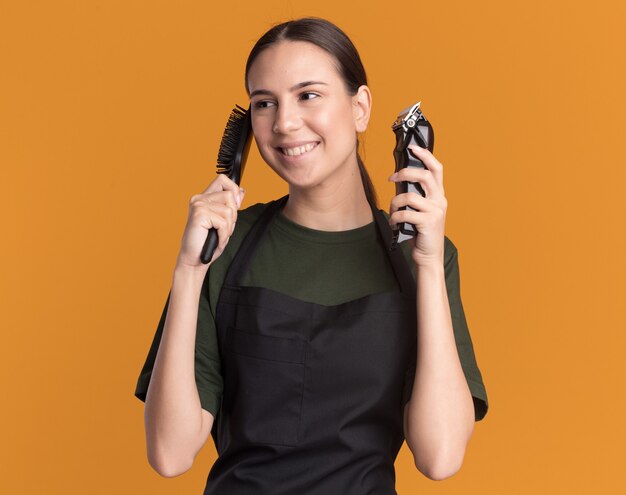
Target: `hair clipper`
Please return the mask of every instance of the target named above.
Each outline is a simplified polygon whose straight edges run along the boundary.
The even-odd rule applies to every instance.
[[[392,125],[392,129],[396,136],[396,145],[393,152],[396,166],[394,171],[398,172],[405,167],[426,168],[423,163],[412,154],[408,147],[410,145],[416,145],[429,150],[432,154],[434,143],[434,133],[431,125],[420,110],[421,101],[402,111]],[[403,222],[396,225],[393,230],[393,236],[391,242],[391,249],[395,249],[397,243],[413,238],[418,234],[414,224]],[[418,192],[423,198],[425,194],[420,184],[405,181],[396,183],[396,195],[409,192]],[[402,206],[399,210],[414,209],[409,206]]]

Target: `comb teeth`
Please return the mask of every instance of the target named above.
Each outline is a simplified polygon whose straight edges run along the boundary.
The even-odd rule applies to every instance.
[[[237,104],[236,108],[232,110],[230,115],[223,135],[218,154],[217,163],[217,173],[230,174],[241,136],[242,128],[241,121],[246,118],[246,110]]]

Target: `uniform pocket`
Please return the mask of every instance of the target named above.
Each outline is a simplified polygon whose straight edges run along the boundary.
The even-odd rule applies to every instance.
[[[305,361],[307,346],[306,340],[267,336],[248,332],[233,328],[228,328],[226,342],[224,397],[226,408],[230,416],[229,426],[231,437],[254,443],[293,446],[297,445],[301,415],[304,385]]]

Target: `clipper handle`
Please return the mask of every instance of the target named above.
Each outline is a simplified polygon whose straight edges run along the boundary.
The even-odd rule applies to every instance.
[[[408,167],[425,169],[424,164],[410,152],[408,146],[413,144],[424,147],[423,143],[419,143],[415,133],[411,132],[405,137],[402,131],[396,132],[397,141],[396,146],[393,153],[396,163],[396,172]],[[396,183],[396,195],[409,192],[416,192],[422,196],[426,195],[419,183],[401,181]],[[398,235],[397,242],[401,242],[417,235],[415,226],[407,222],[401,222],[398,227]],[[404,206],[399,209],[404,210],[409,209],[415,211],[409,206]]]
[[[419,120],[414,127],[406,128],[399,127],[394,132],[396,136],[396,146],[393,153],[396,164],[395,172],[397,172],[404,168],[410,167],[417,168],[426,168],[422,161],[415,157],[409,149],[409,145],[416,145],[428,149],[432,152],[434,143],[432,125],[424,118]],[[393,232],[392,249],[399,243],[414,237],[418,234],[414,225],[407,222],[401,222]],[[396,195],[409,192],[419,193],[422,197],[426,196],[424,190],[418,182],[403,182],[396,182]],[[409,206],[404,206],[399,209],[416,211]]]

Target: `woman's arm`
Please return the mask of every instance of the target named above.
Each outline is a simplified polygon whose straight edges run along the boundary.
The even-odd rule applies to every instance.
[[[169,305],[161,339],[145,401],[145,421],[147,452],[149,464],[162,476],[171,477],[179,475],[190,469],[196,456],[209,437],[214,419],[212,414],[202,408],[195,380],[194,363],[197,318],[200,294],[204,278],[204,273],[177,266],[174,271]]]
[[[473,400],[461,366],[455,341],[445,281],[445,271],[443,263],[422,264],[416,268],[417,288],[417,352],[416,369],[411,398],[404,408],[404,431],[407,444],[413,454],[416,466],[424,475],[434,480],[445,479],[455,474],[461,468],[466,448],[474,428],[474,409]]]
[[[445,221],[447,205],[443,183],[443,166],[429,151],[418,146],[408,146],[414,155],[425,165],[425,169],[408,167],[392,175],[389,180],[419,182],[425,192],[424,197],[414,192],[399,194],[392,199],[390,220],[392,224],[406,222],[414,224],[418,233],[413,243],[412,254],[416,269],[417,293],[417,350],[415,374],[411,397],[404,410],[404,429],[406,442],[413,454],[416,467],[429,478],[437,480],[448,478],[460,470],[467,444],[473,432],[475,416],[472,396],[463,372],[455,341],[445,278]],[[399,210],[403,206],[409,206],[413,209]]]
[[[243,190],[224,174],[219,174],[203,193],[191,196],[188,219],[172,279],[172,285],[166,318],[145,401],[145,424],[148,459],[151,466],[161,475],[171,477],[181,474],[192,466],[196,456],[209,437],[214,421],[212,414],[202,408],[195,378],[195,348],[197,321],[202,287],[210,265],[222,254],[235,227],[237,212],[243,199]],[[200,254],[210,228],[217,229],[219,242],[210,263],[206,265],[200,261]]]

